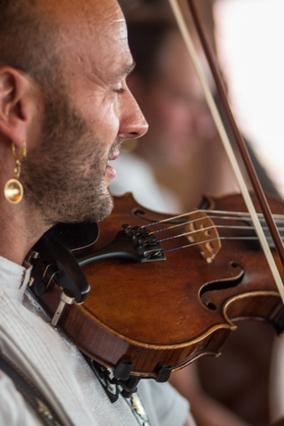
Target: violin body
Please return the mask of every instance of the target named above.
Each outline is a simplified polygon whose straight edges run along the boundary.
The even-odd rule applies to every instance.
[[[202,257],[199,246],[195,245],[179,250],[168,251],[174,245],[188,245],[188,240],[185,236],[177,239],[164,241],[160,243],[165,254],[166,260],[151,262],[140,262],[125,258],[109,258],[84,264],[83,271],[90,285],[90,290],[83,303],[67,304],[57,326],[61,331],[87,355],[96,361],[117,371],[118,376],[154,377],[160,381],[167,380],[169,373],[187,365],[202,355],[219,355],[222,347],[235,327],[237,321],[255,319],[269,322],[279,334],[284,329],[284,308],[266,260],[258,242],[254,241],[223,239],[220,251],[210,263]],[[92,246],[73,252],[78,261],[82,258],[95,253],[112,242],[123,224],[142,226],[171,216],[150,211],[137,204],[130,194],[114,198],[114,212],[99,224],[100,236]],[[241,195],[231,195],[220,198],[204,197],[203,204],[208,212],[215,210],[246,212]],[[45,310],[52,318],[60,301],[61,287],[55,283],[51,283],[48,288],[38,299]],[[284,205],[280,199],[268,197],[273,213],[284,214]],[[174,228],[157,233],[159,240],[175,235],[178,231]],[[231,226],[249,226],[249,221],[233,217],[229,222]],[[165,223],[151,226],[150,230],[167,228],[170,224]],[[232,236],[235,231],[229,227],[225,231],[227,236]],[[273,254],[278,265],[278,257],[273,249]]]

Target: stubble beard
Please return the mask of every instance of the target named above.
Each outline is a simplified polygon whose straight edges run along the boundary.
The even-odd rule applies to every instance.
[[[104,179],[106,160],[102,161],[106,155],[103,149],[104,144],[97,138],[94,133],[66,95],[59,92],[45,95],[45,116],[40,144],[28,154],[22,164],[21,180],[24,188],[24,196],[27,203],[39,211],[46,225],[51,226],[57,223],[70,223],[86,221],[100,221],[112,212],[113,202],[109,190],[105,186]]]

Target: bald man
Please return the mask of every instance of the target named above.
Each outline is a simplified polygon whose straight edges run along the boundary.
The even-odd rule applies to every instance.
[[[188,413],[188,404],[169,385],[143,380],[136,395],[136,405],[121,396],[113,403],[80,351],[51,326],[45,314],[26,290],[30,279],[31,267],[25,260],[27,254],[42,234],[55,224],[62,222],[99,221],[112,211],[112,200],[108,187],[116,172],[108,162],[118,156],[121,143],[126,139],[142,136],[147,131],[147,123],[124,81],[133,68],[133,61],[128,47],[125,20],[115,0],[36,0],[0,0],[0,185],[2,189],[0,198],[0,352],[28,378],[36,395],[32,403],[16,389],[17,379],[12,380],[2,361],[0,373],[0,425],[96,425],[135,426],[139,424],[157,426],[178,426],[195,424]],[[137,404],[144,405],[146,410],[137,410]]]

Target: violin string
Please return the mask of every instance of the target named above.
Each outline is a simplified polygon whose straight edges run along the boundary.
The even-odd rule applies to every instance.
[[[249,213],[243,212],[238,212],[222,211],[214,210],[209,212],[214,214],[214,215],[206,215],[211,219],[217,219],[215,218],[226,220],[234,220],[243,221],[250,217]],[[160,221],[150,223],[142,226],[141,228],[146,228],[175,220],[186,216],[188,217],[199,212],[209,213],[205,210],[196,210],[191,212],[179,215],[164,219]],[[191,221],[187,221],[178,223],[165,228],[163,228],[150,232],[153,234],[173,229],[174,228],[188,224],[194,223],[198,221],[205,220],[206,216],[204,217],[200,217]],[[283,220],[278,220],[279,225],[283,223],[284,225],[284,216],[282,215],[274,215],[274,218],[278,218]],[[252,226],[246,226],[245,229],[256,229]],[[260,218],[264,218],[262,214],[258,214]],[[279,232],[284,229],[279,227],[278,227]],[[265,230],[268,230],[267,226],[262,228]],[[224,213],[230,216],[222,216]],[[266,224],[264,220],[262,220],[262,224]],[[219,216],[215,216],[215,214],[219,215]],[[245,215],[245,218],[241,217]],[[230,229],[229,225],[227,228]]]
[[[201,210],[197,210],[193,211],[190,212],[186,213],[185,213],[168,218],[160,220],[161,221],[152,222],[148,224],[141,226],[141,228],[146,228],[159,224],[173,221],[179,219],[183,217],[187,217],[195,213],[196,215],[196,211],[197,212]]]
[[[180,222],[176,224],[172,225],[171,225],[168,227],[163,228],[155,230],[150,232],[150,234],[154,234],[169,230],[182,226],[189,224],[195,223],[202,220],[206,219],[206,217],[211,219],[215,219],[215,216],[211,216],[208,215],[204,216],[203,216],[190,221]],[[232,220],[232,217],[228,216],[221,216],[217,218],[219,219],[228,220]],[[159,224],[163,222],[164,221],[161,222],[151,223],[150,226]],[[238,218],[234,218],[234,220],[245,221],[243,220]],[[142,228],[148,227],[147,226],[147,225],[142,226]]]
[[[145,225],[141,226],[141,228],[145,228],[153,226],[159,224],[174,221],[183,217],[188,217],[199,212],[205,213],[207,216],[211,218],[215,218],[215,214],[217,216],[227,214],[229,219],[236,219],[241,220],[243,217],[243,220],[247,220],[247,218],[250,218],[250,214],[247,212],[242,212],[213,210],[207,211],[209,210],[198,209],[200,210],[196,210],[178,215],[163,219],[159,221],[155,221]],[[278,214],[273,214],[273,218],[280,221],[282,220],[284,224],[284,215]],[[264,218],[263,214],[259,213],[257,213],[258,217],[259,217],[264,220]],[[219,217],[222,218],[222,216]]]
[[[245,221],[251,217],[248,212],[237,212],[214,210],[195,210],[188,213],[178,215],[155,222],[150,223],[142,226],[142,228],[147,228],[152,226],[177,220],[185,217],[189,218],[190,216],[201,212],[206,214],[206,216],[199,217],[195,219],[173,224],[167,227],[151,231],[150,234],[154,234],[171,230],[178,227],[183,226],[201,221],[208,217],[211,219]],[[226,225],[210,225],[210,226],[200,229],[193,230],[161,239],[156,241],[159,243],[183,237],[188,237],[194,234],[207,232],[214,228],[223,229],[252,231],[256,232],[253,225],[242,226],[236,225],[224,226]],[[198,242],[194,242],[175,248],[164,251],[167,252],[193,246],[202,243],[208,243],[219,239],[220,240],[228,239],[233,240],[258,240],[258,236],[237,236],[229,237],[219,236],[212,239]],[[280,225],[280,223],[284,223],[284,215],[274,215],[274,217]],[[262,214],[258,214],[263,226],[263,231],[268,231],[268,229],[264,220]],[[277,227],[280,233],[284,231],[284,227]],[[268,241],[272,241],[270,236]],[[224,216],[225,213],[228,216]]]
[[[214,228],[214,226],[210,226],[205,228],[195,230],[193,231],[187,232],[180,234],[175,235],[170,237],[164,238],[160,240],[157,240],[159,243],[173,239],[174,239],[185,236],[189,236],[193,234],[203,232]]]
[[[240,221],[244,222],[245,220],[247,223],[248,219],[248,218],[241,217],[223,216],[219,215],[221,216],[208,215],[209,218],[214,220],[215,219],[232,220],[236,221]],[[278,219],[277,222],[277,224],[284,224],[284,219],[282,220]],[[265,220],[261,218],[260,219],[261,224],[266,224]]]
[[[157,240],[159,243],[186,236],[190,236],[193,234],[200,233],[204,233],[204,231],[208,231],[211,229],[217,229],[215,228],[222,229],[233,229],[251,231],[251,230],[255,231],[253,226],[236,226],[238,225],[232,226],[216,225],[212,225],[207,227],[200,229],[183,233]],[[239,237],[236,236],[232,237],[218,237],[221,239],[227,238],[234,239],[245,239],[248,237]],[[284,231],[284,228],[280,228],[280,231]],[[264,228],[264,230],[268,231],[268,228]],[[256,239],[258,238],[256,237],[252,237]],[[250,237],[247,238],[250,239]],[[203,243],[203,241],[200,242]]]
[[[195,246],[201,243],[195,242],[188,244],[174,248],[169,249],[165,250],[163,250],[163,253],[166,253],[174,251],[181,249],[190,247]],[[207,239],[209,240],[204,241],[204,243],[206,243],[218,240],[218,239],[222,239],[217,237],[218,238]]]
[[[255,230],[254,226],[250,226],[246,225],[247,226],[232,225],[228,226],[222,225],[210,225],[210,226],[200,229],[193,230],[183,233],[179,234],[159,240],[157,241],[161,242],[176,238],[185,236],[189,236],[195,233],[202,232],[206,230],[215,229],[213,228],[226,229],[235,229],[240,230],[253,231]],[[168,231],[178,227],[183,226],[189,224],[195,223],[198,221],[204,220],[204,217],[201,217],[194,220],[180,223],[164,228],[156,230],[150,232],[151,235],[162,232]],[[278,232],[284,231],[284,227],[278,227]],[[228,220],[232,219],[229,217],[222,217],[222,219]],[[269,231],[267,227],[263,227],[264,232],[265,231]]]
[[[174,229],[175,228],[190,224],[195,223],[199,221],[204,220],[204,217],[201,217],[194,220],[180,223],[156,230],[150,232],[151,235],[158,233],[163,232]],[[232,229],[236,229],[255,230],[254,226],[249,225],[245,226],[236,226],[229,225],[231,226],[219,225],[212,225],[211,228],[219,228]],[[231,218],[227,217],[221,217],[217,219],[231,220]],[[284,228],[279,226],[278,231],[280,232],[284,230]],[[262,226],[265,231],[268,231],[268,228],[266,226]],[[206,229],[211,229],[209,228],[202,228],[203,230]],[[209,216],[207,217],[211,218],[213,217]],[[192,231],[195,232],[197,231]]]
[[[202,209],[198,211],[200,211],[206,213],[213,213],[218,215],[221,214],[234,215],[232,216],[242,217],[242,216],[250,218],[250,214],[247,212],[238,212],[232,211],[214,210],[202,210]],[[273,218],[276,219],[283,219],[284,221],[284,215],[280,214],[273,214]],[[262,213],[257,213],[257,216],[261,218],[265,218],[264,217]]]
[[[150,234],[154,234],[165,231],[169,230],[182,226],[194,223],[199,221],[204,220],[204,217],[199,217],[199,218],[189,221],[182,222],[172,225],[171,225],[168,227],[163,228],[156,230],[150,232]],[[158,222],[155,224],[159,224]]]
[[[253,241],[258,240],[258,237],[256,236],[252,237],[217,237],[206,240],[201,243],[203,244],[211,242],[218,240],[248,240]],[[165,250],[163,250],[163,253],[166,253],[174,251],[181,249],[190,247],[195,246],[200,244],[200,242],[195,242],[181,246]],[[273,238],[269,238],[268,239],[271,243],[272,239]]]

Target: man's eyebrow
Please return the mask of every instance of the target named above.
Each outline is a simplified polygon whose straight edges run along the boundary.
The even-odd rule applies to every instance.
[[[126,66],[123,70],[118,73],[118,75],[119,77],[128,76],[134,69],[136,65],[136,63],[134,60],[132,63]]]

